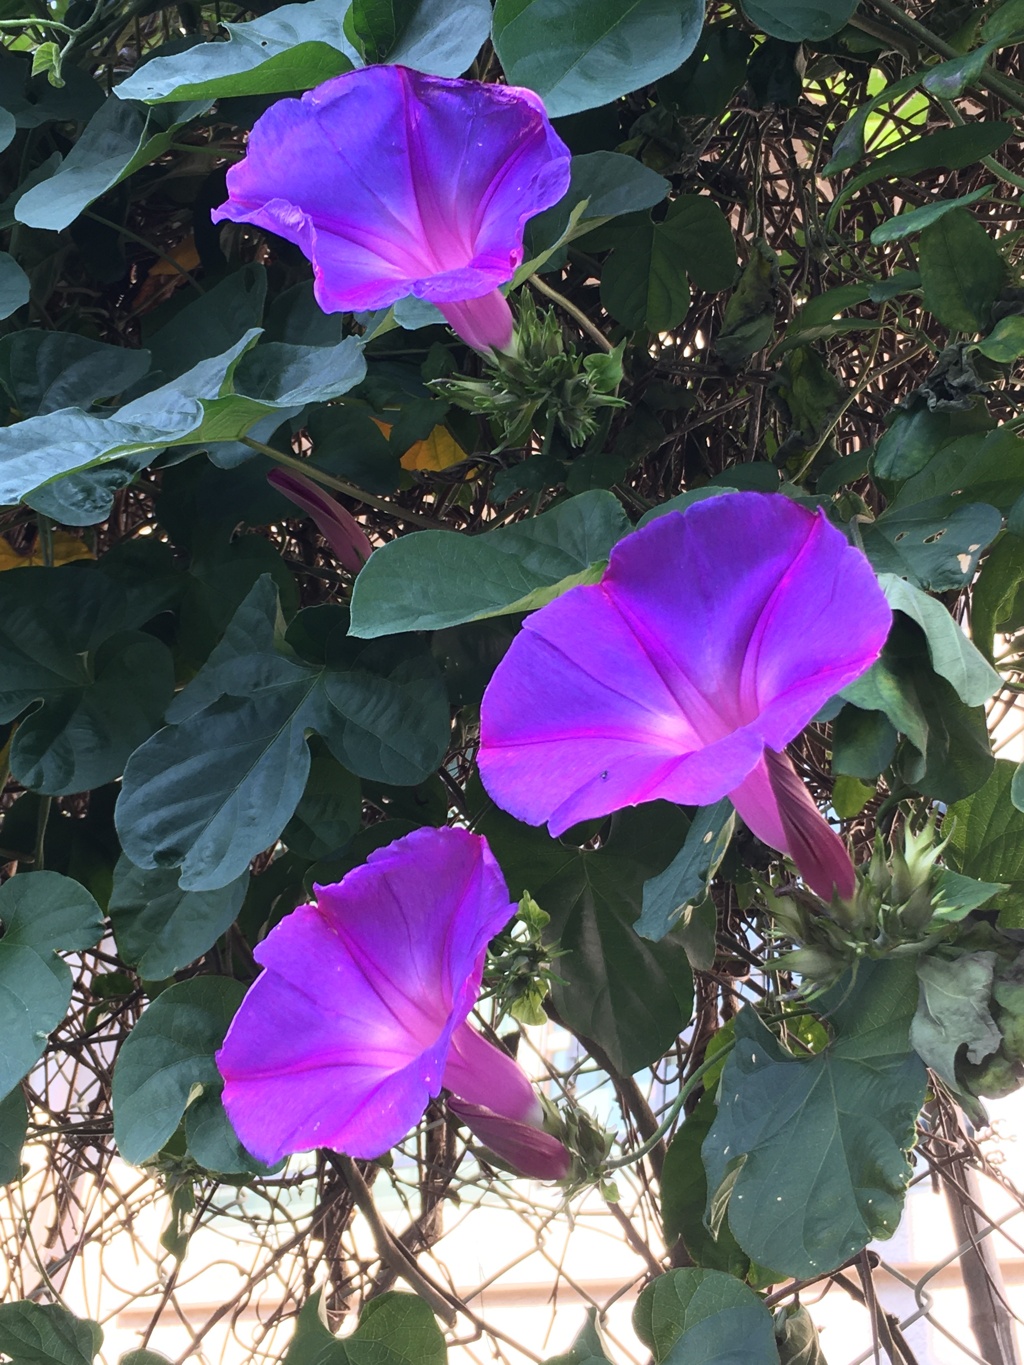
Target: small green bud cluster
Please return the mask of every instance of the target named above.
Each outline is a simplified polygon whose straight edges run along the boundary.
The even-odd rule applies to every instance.
[[[888,856],[881,834],[877,835],[871,860],[859,870],[856,893],[848,902],[835,898],[830,905],[802,887],[769,900],[776,933],[800,946],[772,961],[773,970],[799,973],[813,991],[825,990],[860,959],[922,954],[952,936],[959,922],[1001,890],[999,885],[978,882],[942,866],[939,860],[946,843],[937,839],[934,819],[930,819],[919,833],[905,825],[903,848],[894,847]]]
[[[500,1014],[509,1015],[518,1022],[527,1025],[542,1025],[548,1021],[542,1004],[555,978],[549,968],[553,955],[543,941],[543,934],[551,919],[528,893],[524,892],[512,927],[492,942],[485,974],[486,991],[496,998]]]
[[[565,1183],[569,1189],[588,1185],[600,1176],[614,1141],[614,1134],[602,1127],[592,1115],[572,1102],[560,1108],[543,1096],[545,1130],[558,1138],[572,1155],[572,1166]],[[613,1203],[613,1184],[603,1180],[603,1194]]]
[[[538,310],[529,292],[521,292],[514,351],[486,361],[481,379],[459,377],[432,381],[432,387],[457,406],[492,421],[501,443],[496,449],[526,444],[534,430],[548,440],[557,429],[573,447],[581,446],[598,431],[600,410],[625,405],[616,392],[622,380],[622,344],[609,353],[597,353],[581,357],[573,344],[566,339],[554,310]]]

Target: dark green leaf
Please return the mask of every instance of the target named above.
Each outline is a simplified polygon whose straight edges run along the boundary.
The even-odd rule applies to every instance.
[[[935,591],[958,590],[968,585],[974,577],[981,554],[999,532],[1003,520],[997,508],[982,502],[966,502],[946,495],[904,505],[900,499],[873,522],[861,525],[863,547],[877,573],[904,577],[921,586]]]
[[[859,0],[742,0],[742,8],[748,19],[765,33],[788,42],[798,43],[807,40],[818,41],[830,37],[845,26],[856,9]]]
[[[950,806],[944,819],[944,831],[949,837],[945,859],[954,870],[983,881],[1005,883],[1008,889],[999,893],[991,903],[1000,913],[1000,924],[1010,928],[1024,928],[1024,813],[1014,805],[1011,795],[1016,765],[1006,760],[997,760],[988,780],[979,790]]]
[[[352,0],[345,17],[344,29],[347,36],[357,48],[365,61],[372,63],[385,61],[398,37],[417,7],[417,0]]]
[[[9,1356],[13,1365],[91,1365],[103,1341],[103,1332],[97,1322],[77,1318],[62,1306],[22,1301],[0,1304],[0,1351]]]
[[[995,243],[985,230],[965,208],[955,208],[922,231],[919,252],[919,266],[924,292],[924,306],[950,329],[973,333],[982,332],[990,324],[992,307],[1002,290],[1007,278],[1006,265]]]
[[[218,890],[199,892],[181,890],[175,869],[140,869],[123,856],[117,864],[108,910],[121,959],[136,968],[141,977],[154,982],[170,977],[205,953],[235,920],[248,888],[248,873]]]
[[[201,362],[229,353],[239,340],[261,326],[267,290],[266,270],[258,264],[248,264],[231,273],[208,291],[184,303],[171,318],[151,334],[148,330],[144,333],[146,345],[150,351],[154,376],[162,382],[176,378]]]
[[[798,1278],[821,1274],[840,1264],[874,1238],[891,1236],[897,1225],[911,1168],[906,1155],[914,1140],[915,1121],[926,1092],[926,1071],[909,1044],[909,1028],[918,1000],[914,967],[906,961],[862,964],[854,981],[845,978],[826,1000],[836,1039],[809,1060],[798,1060],[782,1048],[751,1007],[744,1007],[736,1019],[736,1043],[722,1073],[720,1111],[703,1148],[711,1202],[727,1177],[734,1177],[728,1204],[729,1225],[741,1247],[756,1261]]]
[[[704,0],[496,0],[493,23],[493,41],[509,84],[529,86],[543,98],[549,115],[556,117],[599,106],[672,72],[691,54],[700,36],[704,18]]]
[[[204,976],[169,987],[151,1003],[120,1049],[114,1069],[112,1095],[115,1140],[122,1158],[137,1165],[154,1155],[171,1137],[184,1116],[195,1086],[218,1088],[222,1083],[213,1058],[245,993],[242,983],[220,977]]]
[[[388,1292],[371,1299],[364,1308],[355,1331],[344,1339],[334,1338],[321,1315],[321,1291],[317,1291],[304,1305],[298,1317],[295,1333],[281,1365],[445,1365],[447,1353],[444,1337],[428,1307],[420,1298],[406,1293]]]
[[[106,99],[55,173],[42,183],[30,189],[19,198],[14,210],[17,221],[33,228],[60,231],[67,227],[94,201],[136,169],[164,153],[181,123],[202,111],[203,106],[185,107],[176,112],[177,121],[151,115],[144,107],[111,96]]]
[[[403,65],[433,74],[449,77],[461,76],[471,66],[489,35],[491,19],[489,0],[417,0],[414,10],[400,31],[397,40],[388,55],[389,62]]]
[[[94,898],[77,882],[52,871],[20,873],[0,886],[0,923],[4,927],[0,945],[0,1036],[5,1041],[0,1054],[0,1096],[7,1096],[43,1053],[49,1035],[64,1018],[71,996],[72,972],[55,954],[92,947],[102,935],[102,916]]]
[[[943,604],[905,581],[890,574],[879,574],[879,580],[890,606],[916,622],[924,632],[933,669],[950,683],[963,701],[970,706],[977,706],[988,700],[1001,686],[1001,677],[982,656],[953,619]]]
[[[1024,441],[1006,426],[942,443],[930,459],[900,488],[894,503],[896,510],[908,510],[912,505],[956,491],[973,502],[989,504],[1005,514],[1010,510],[1024,485]]]
[[[94,566],[71,566],[60,568],[29,568],[0,578],[0,720],[13,720],[34,707],[20,724],[11,747],[11,771],[26,787],[56,795],[95,788],[120,775],[130,753],[157,728],[174,688],[170,653],[157,639],[128,628],[135,624],[124,590]]]
[[[596,582],[613,545],[630,529],[620,503],[611,493],[597,490],[580,495],[531,520],[477,536],[433,530],[403,537],[374,552],[358,576],[353,593],[351,634],[364,639],[410,630],[439,629],[502,614],[536,609],[578,582]]]
[[[657,942],[678,922],[688,908],[704,897],[730,843],[735,823],[735,810],[727,798],[714,805],[701,808],[696,812],[680,851],[664,871],[644,884],[641,916],[635,926],[637,934]]]
[[[171,56],[157,56],[143,65],[115,89],[120,99],[154,102],[224,98],[230,96],[273,94],[308,89],[351,68],[357,55],[343,34],[344,7],[333,0],[311,0],[303,4],[286,4],[251,22],[224,25],[230,41],[200,44]]]
[[[587,1312],[587,1321],[576,1338],[569,1352],[547,1360],[543,1365],[607,1365],[611,1358],[607,1352],[597,1320],[597,1308],[589,1308]]]
[[[879,441],[872,462],[873,474],[879,478],[901,482],[923,471],[930,461],[964,436],[973,436],[976,447],[994,424],[983,407],[976,405],[966,410],[933,410],[923,404],[915,407],[913,411],[899,411]],[[935,491],[947,493],[961,484],[941,485]],[[912,500],[919,502],[930,495],[924,492]]]
[[[712,1269],[691,1268],[672,1270],[644,1288],[632,1316],[638,1336],[653,1352],[655,1365],[732,1365],[741,1360],[747,1365],[778,1365],[771,1315],[751,1289],[732,1276]]]
[[[871,234],[871,243],[876,246],[903,239],[928,227],[956,208],[972,204],[991,192],[992,186],[985,186],[977,190],[954,199],[940,199],[917,208],[900,214],[874,228]]]
[[[618,1071],[629,1075],[657,1059],[689,1021],[692,1004],[692,978],[685,950],[677,934],[671,933],[655,945],[637,936],[634,925],[640,912],[644,882],[662,869],[668,850],[682,841],[686,818],[675,808],[660,804],[622,812],[613,817],[610,838],[595,852],[550,839],[544,831],[531,829],[492,807],[476,827],[487,836],[514,895],[527,888],[551,919],[550,932],[561,946],[553,1001],[570,1028],[600,1045]]]
[[[954,1089],[958,1089],[955,1066],[959,1048],[966,1047],[966,1059],[973,1064],[980,1063],[1000,1047],[1002,1039],[989,1008],[996,953],[981,951],[960,954],[948,960],[928,954],[919,958],[917,968],[920,985],[920,1001],[910,1029],[911,1044],[923,1061]]]
[[[714,342],[715,348],[725,364],[738,370],[749,358],[766,345],[773,335],[777,303],[778,273],[778,257],[765,241],[759,239],[752,244],[750,257],[736,288],[730,297],[723,314],[722,327]]]
[[[1007,0],[987,16],[981,33],[986,40],[1002,45],[1018,41],[1024,36],[1024,5],[1021,0]]]
[[[26,1137],[28,1116],[25,1098],[20,1086],[16,1086],[9,1094],[0,1101],[0,1185],[5,1185],[19,1179],[23,1169],[21,1151]]]
[[[879,157],[865,170],[848,183],[835,204],[879,179],[916,176],[931,169],[943,168],[949,170],[962,169],[993,153],[1007,140],[1013,130],[1004,122],[979,120],[962,126],[943,128],[922,135]]]
[[[658,95],[683,117],[715,117],[723,112],[733,96],[746,80],[748,63],[753,47],[752,37],[742,29],[728,25],[707,25],[696,49],[678,70],[658,83]]]
[[[99,399],[112,397],[139,381],[150,368],[150,352],[105,344],[76,333],[25,329],[0,338],[0,381],[21,418],[70,407],[87,408]]]
[[[702,1145],[718,1113],[713,1092],[706,1092],[675,1134],[667,1151],[661,1179],[663,1228],[667,1246],[681,1237],[688,1253],[697,1265],[725,1272],[743,1279],[749,1268],[750,1260],[736,1242],[724,1220],[714,1236],[704,1224],[704,1213],[708,1198],[707,1180],[701,1157]]]
[[[615,217],[649,208],[663,200],[670,189],[669,182],[634,157],[603,150],[572,157],[569,189],[557,205],[532,219],[527,227],[527,260],[557,243],[569,228],[572,212],[582,203],[586,203],[571,232],[572,237],[578,237]]]
[[[292,851],[312,861],[324,858],[344,847],[361,826],[362,794],[360,781],[327,752],[314,753],[307,783],[295,812],[282,834],[283,840]],[[445,805],[440,821],[445,819],[449,797],[445,791]],[[395,789],[399,793],[409,789]]]
[[[297,407],[338,397],[362,381],[367,371],[360,342],[355,338],[348,338],[333,346],[310,346],[271,342],[259,345],[242,358],[233,376],[235,394],[278,407]]]
[[[1020,591],[1024,586],[1024,540],[1007,532],[999,540],[987,557],[972,592],[971,623],[972,635],[981,651],[992,661],[996,633],[1011,634],[1024,627],[1024,597]]]
[[[254,855],[274,843],[295,811],[311,768],[306,731],[319,733],[336,759],[361,777],[409,786],[423,781],[442,759],[449,736],[449,704],[436,665],[419,643],[402,638],[368,645],[345,638],[343,618],[329,614],[323,659],[310,663],[275,650],[277,599],[273,582],[263,577],[240,606],[226,634],[201,671],[167,711],[171,724],[132,754],[116,815],[125,853],[139,867],[181,867],[179,886],[192,891],[215,890],[240,876]]]
[[[977,84],[988,64],[988,59],[1000,44],[990,41],[980,47],[931,67],[922,79],[922,86],[928,93],[941,98],[952,99],[962,94],[969,86]]]
[[[204,418],[202,401],[217,398],[228,384],[237,358],[255,343],[259,333],[254,329],[222,355],[199,363],[175,381],[130,402],[110,417],[70,408],[34,417],[0,430],[0,503],[13,504],[42,485],[63,475],[120,457],[184,443],[198,433]]]
[[[985,338],[976,345],[979,353],[1000,364],[1012,364],[1024,351],[1024,316],[1017,314],[1011,314],[1000,319]]]
[[[217,1085],[204,1088],[202,1094],[192,1100],[185,1111],[185,1129],[186,1145],[189,1156],[206,1170],[220,1175],[267,1174],[268,1168],[247,1152],[240,1142],[231,1125],[221,1099],[221,1087]]]
[[[832,739],[833,751],[832,767],[834,773],[862,779],[874,780],[887,768],[895,753],[897,734],[891,723],[881,711],[865,710],[846,704],[833,721]]]
[[[602,301],[614,318],[633,330],[643,327],[655,332],[669,330],[683,319],[689,306],[690,294],[684,271],[698,288],[718,291],[731,285],[736,275],[736,254],[732,231],[723,214],[713,200],[706,196],[684,195],[674,200],[662,222],[641,221],[611,254],[602,269]]]
[[[313,463],[328,474],[353,481],[361,488],[374,493],[386,493],[398,488],[404,474],[399,462],[403,452],[394,447],[366,411],[341,405],[316,407],[308,419],[307,430],[313,445]]]
[[[0,252],[0,319],[6,319],[19,308],[28,302],[30,295],[30,281],[22,268],[8,252]]]
[[[781,1320],[777,1317],[775,1327],[779,1356],[781,1365],[828,1365],[820,1345],[817,1331],[809,1313],[802,1305],[796,1304],[784,1310]]]
[[[916,754],[897,754],[903,779],[923,793],[942,801],[957,801],[980,788],[991,773],[993,763],[983,708],[965,705],[948,682],[934,673],[927,659],[927,644],[923,632],[900,614],[878,662],[840,695],[867,711],[882,711],[896,728],[907,737]]]

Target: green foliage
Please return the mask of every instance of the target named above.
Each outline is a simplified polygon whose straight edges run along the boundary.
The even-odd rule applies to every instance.
[[[512,888],[525,887],[551,918],[550,932],[560,948],[552,1000],[571,1028],[600,1046],[618,1072],[629,1075],[654,1062],[689,1016],[692,1006],[692,978],[684,946],[678,936],[668,933],[656,944],[638,937],[633,926],[640,913],[644,884],[663,867],[670,848],[682,838],[686,818],[677,809],[662,805],[642,811],[625,811],[613,818],[610,837],[598,852],[550,839],[544,832],[531,830],[492,807],[475,826],[486,835]]]
[[[987,1006],[993,980],[995,953],[983,952],[964,953],[948,960],[927,956],[917,964],[921,991],[920,1003],[911,1027],[910,1040],[917,1054],[952,1088],[957,1089],[955,1063],[960,1047],[966,1046],[966,1060],[975,1065],[982,1062],[1000,1047],[1002,1038]]]
[[[0,1304],[0,1351],[9,1356],[13,1365],[91,1365],[103,1342],[103,1333],[98,1323],[76,1318],[67,1310],[57,1305],[19,1301]]]
[[[713,1234],[703,1221],[708,1198],[707,1178],[701,1156],[701,1148],[717,1117],[717,1106],[713,1091],[706,1091],[695,1108],[675,1134],[667,1150],[662,1176],[662,1217],[666,1242],[670,1245],[680,1237],[692,1259],[699,1266],[744,1278],[750,1267],[750,1259],[739,1246],[726,1221],[721,1221]]]
[[[893,1235],[911,1171],[906,1154],[914,1139],[914,1123],[925,1094],[925,1070],[910,1046],[909,1031],[917,1000],[917,978],[906,962],[863,964],[854,980],[841,983],[830,1001],[834,1041],[818,1055],[801,1061],[785,1050],[749,1005],[736,1018],[736,1042],[723,1071],[719,1113],[702,1148],[709,1189],[707,1215],[715,1226],[725,1214],[736,1241],[753,1260],[799,1279],[833,1269],[873,1239]],[[815,1172],[812,1194],[805,1185],[808,1170]]]
[[[597,1324],[597,1310],[592,1308],[587,1311],[587,1322],[581,1330],[568,1353],[548,1359],[543,1365],[605,1365],[610,1360]]]
[[[149,1006],[120,1051],[114,1073],[112,1100],[117,1147],[125,1159],[137,1165],[155,1156],[174,1133],[184,1116],[191,1130],[196,1101],[195,1087],[211,1088],[217,1095],[222,1084],[213,1057],[245,992],[240,983],[224,977],[204,976],[172,986],[158,996]]]
[[[321,735],[333,757],[360,776],[396,785],[416,785],[435,769],[448,743],[448,703],[436,666],[420,645],[404,638],[366,646],[347,639],[344,614],[331,609],[297,617],[290,634],[294,650],[278,631],[276,588],[266,576],[247,595],[207,663],[168,710],[169,725],[136,751],[126,771],[117,817],[125,852],[141,868],[181,868],[179,885],[185,891],[213,891],[237,880],[256,854],[271,844],[298,807],[309,774],[310,754],[304,738],[309,729]]]
[[[1007,928],[1024,928],[1024,812],[1018,809],[1011,795],[1016,777],[1015,765],[1005,760],[997,760],[987,781],[978,790],[953,804],[947,814],[949,832],[948,859],[955,870],[975,878],[1005,884],[1006,889],[998,894],[993,903],[1000,913],[1000,923]]]
[[[0,580],[0,719],[9,721],[25,714],[10,749],[11,771],[25,786],[51,795],[88,790],[119,776],[130,753],[156,729],[173,691],[172,660],[162,642],[136,629],[149,615],[144,604],[132,602],[120,584],[95,566],[70,566],[53,569],[29,569]]]
[[[355,1331],[343,1339],[333,1336],[326,1325],[321,1311],[321,1295],[318,1291],[303,1307],[298,1316],[296,1330],[281,1365],[444,1365],[448,1355],[444,1338],[430,1310],[422,1300],[408,1293],[387,1292],[373,1299],[364,1308]]]
[[[586,492],[523,524],[502,528],[472,539],[449,532],[426,532],[400,539],[375,554],[358,577],[352,600],[352,636],[371,638],[412,629],[438,629],[504,614],[536,609],[578,583],[598,581],[613,545],[630,527],[618,501],[609,492]]]
[[[921,236],[919,262],[925,306],[949,329],[973,333],[985,330],[991,318],[991,310],[1006,282],[1006,269],[995,243],[965,208],[955,208],[925,228]]]
[[[496,0],[493,24],[494,45],[510,83],[536,89],[552,117],[594,108],[673,71],[690,55],[700,35],[704,17],[704,0],[632,0],[625,8],[615,0]],[[537,34],[544,33],[544,43],[538,43]]]
[[[642,1292],[634,1312],[634,1323],[638,1336],[653,1352],[655,1365],[680,1365],[694,1361],[705,1365],[725,1365],[741,1357],[752,1365],[777,1365],[778,1357],[775,1346],[771,1317],[754,1292],[730,1276],[712,1269],[681,1269],[659,1277]]]
[[[0,1096],[7,1096],[43,1053],[48,1036],[63,1019],[71,998],[72,976],[69,967],[56,955],[90,947],[97,942],[103,930],[99,908],[92,896],[78,883],[55,872],[42,871],[22,875],[0,886],[0,921],[4,931],[0,943],[0,1029],[5,1041],[0,1060]]]
[[[772,1316],[754,1292],[791,1275],[818,1278],[897,1223],[926,1062],[965,1106],[1024,1081],[1024,970],[1012,935],[1024,928],[1024,766],[996,759],[987,721],[1024,685],[1024,444],[1012,405],[1024,346],[1015,128],[1024,4],[913,7],[914,31],[858,0],[274,0],[261,8],[60,6],[23,23],[10,5],[0,69],[0,505],[0,756],[8,783],[0,821],[0,1185],[17,1181],[45,1141],[61,1162],[84,1144],[148,1167],[171,1203],[162,1247],[180,1261],[202,1209],[224,1211],[225,1180],[256,1225],[317,1205],[309,1236],[334,1237],[349,1205],[342,1178],[321,1155],[274,1187],[228,1123],[215,1058],[269,930],[296,905],[414,828],[455,823],[487,835],[522,917],[490,946],[483,1008],[501,1029],[558,1024],[561,1118],[609,1202],[642,1159],[643,1219],[694,1261],[643,1290],[636,1324],[655,1361],[824,1365],[807,1311],[791,1305]],[[603,576],[612,548],[637,525],[733,489],[756,489],[818,508],[868,555],[895,615],[885,650],[791,747],[821,809],[876,850],[850,906],[819,904],[730,807],[637,806],[552,839],[489,805],[475,771],[481,696],[526,613]],[[469,352],[430,302],[411,297],[373,313],[322,313],[302,251],[259,227],[209,221],[255,121],[275,100],[379,61],[534,89],[573,154],[564,198],[525,224],[522,262],[508,286],[520,350],[494,364]],[[289,1365],[444,1365],[444,1336],[422,1299],[386,1291],[333,1334],[320,1296],[304,1285]],[[0,1306],[0,1355],[26,1365],[91,1365],[101,1332],[50,1303]],[[306,470],[375,547],[358,576],[342,566],[313,522],[266,481],[275,464]],[[493,1178],[447,1136],[439,1107],[417,1139],[430,1170],[421,1205]],[[614,1359],[591,1312],[571,1349],[546,1365],[604,1365]],[[946,847],[923,881],[887,839],[927,839]],[[767,1004],[734,1014],[733,979],[748,971],[767,984]],[[87,1052],[99,1088],[49,1094]],[[361,1270],[331,1303],[362,1301],[371,1281]],[[159,1336],[120,1365],[162,1365]],[[383,155],[364,167],[371,189],[398,172]],[[705,1056],[715,1064],[685,1101],[679,1091]],[[378,1198],[389,1156],[364,1172]],[[608,1169],[598,1122],[618,1130]],[[112,1118],[103,1102],[116,1038]],[[679,602],[697,586],[681,568]]]
[[[688,908],[707,894],[709,884],[725,855],[735,827],[735,813],[731,803],[726,799],[715,805],[698,809],[687,832],[683,846],[666,870],[644,884],[642,913],[635,927],[638,934],[655,941],[661,939],[684,915]]]
[[[677,197],[662,220],[655,223],[646,217],[628,232],[611,253],[602,274],[602,300],[611,315],[628,328],[667,331],[679,323],[685,315],[691,299],[686,274],[698,288],[715,291],[729,287],[736,273],[734,241],[727,221],[718,206],[709,197],[693,195]]]
[[[857,8],[859,0],[769,0],[743,0],[743,10],[749,20],[766,33],[789,42],[827,39],[842,29]]]
[[[23,1169],[21,1153],[27,1130],[27,1110],[23,1092],[16,1086],[7,1096],[0,1100],[0,1185],[19,1179]]]
[[[248,871],[226,886],[209,891],[191,891],[180,889],[175,869],[140,869],[122,855],[115,869],[108,911],[121,958],[136,969],[143,980],[158,981],[168,978],[203,954],[234,921],[245,897],[249,880]]]

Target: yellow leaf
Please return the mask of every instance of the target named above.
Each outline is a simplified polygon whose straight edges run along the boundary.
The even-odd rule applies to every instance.
[[[441,471],[466,459],[467,455],[444,426],[438,424],[427,438],[413,444],[400,459],[401,466],[407,470],[416,470]]]
[[[67,532],[57,531],[53,533],[53,566],[61,566],[78,560],[95,558],[94,554],[85,542]],[[23,567],[41,566],[43,562],[40,543],[37,541],[30,553],[23,555],[14,550],[7,541],[0,537],[0,572]]]

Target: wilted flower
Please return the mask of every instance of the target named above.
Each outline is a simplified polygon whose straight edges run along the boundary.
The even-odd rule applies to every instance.
[[[372,546],[364,531],[352,515],[312,480],[300,473],[282,468],[274,468],[267,476],[268,482],[292,502],[309,514],[330,546],[333,553],[342,566],[353,574],[357,574],[372,552]]]
[[[315,887],[316,904],[301,906],[274,928],[254,954],[264,969],[237,1012],[216,1062],[225,1080],[224,1105],[242,1143],[268,1164],[287,1153],[325,1146],[360,1159],[378,1156],[402,1139],[444,1085],[459,1099],[453,1107],[486,1143],[527,1175],[556,1180],[566,1175],[571,1161],[562,1143],[540,1129],[543,1108],[527,1077],[510,1056],[484,1039],[466,1021],[479,992],[487,943],[514,915],[504,881],[484,839],[465,830],[424,828],[379,850],[337,884]]]
[[[602,582],[574,588],[530,617],[493,676],[482,701],[480,764],[483,783],[498,805],[530,824],[544,823],[556,835],[580,821],[656,798],[703,806],[728,795],[752,831],[767,844],[791,855],[807,884],[824,897],[853,895],[855,879],[849,854],[816,807],[783,751],[829,698],[866,670],[878,657],[891,623],[891,612],[867,560],[824,518],[777,494],[723,494],[664,515],[617,544]]]
[[[508,349],[512,338],[512,315],[499,286],[510,281],[522,259],[523,228],[528,219],[558,201],[568,189],[570,154],[551,126],[539,97],[527,90],[430,76],[396,65],[366,67],[332,79],[300,98],[279,100],[254,124],[245,160],[227,172],[229,199],[212,217],[257,224],[297,244],[313,264],[316,298],[325,312],[357,311],[387,306],[410,294],[434,302],[458,334],[479,351]]]

